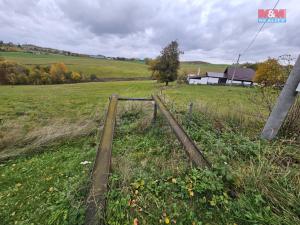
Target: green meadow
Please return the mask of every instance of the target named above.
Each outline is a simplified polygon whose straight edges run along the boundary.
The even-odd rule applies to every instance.
[[[160,114],[156,123],[152,124],[153,103],[133,103],[119,102],[116,132],[113,144],[112,171],[107,197],[108,203],[106,218],[108,224],[131,224],[136,219],[142,224],[299,224],[300,162],[299,147],[296,143],[282,139],[271,142],[266,142],[259,139],[259,133],[267,116],[267,111],[253,100],[253,95],[257,92],[256,88],[179,85],[173,82],[168,88],[154,81],[130,81],[125,82],[106,82],[54,85],[0,86],[0,221],[4,224],[83,224],[85,213],[85,198],[88,192],[90,174],[95,156],[110,95],[114,94],[131,97],[148,97],[155,93],[160,94],[177,119],[213,164],[213,170],[200,170],[191,165],[183,149]],[[193,105],[192,115],[188,113],[191,101]],[[43,63],[49,63],[48,57]],[[27,64],[35,60],[28,59]]]
[[[49,65],[55,63],[62,62],[66,65],[69,70],[74,71],[81,72],[86,75],[94,74],[100,78],[141,78],[139,77],[148,78],[151,76],[151,72],[148,70],[148,66],[142,61],[123,61],[103,59],[98,59],[87,57],[80,57],[68,56],[52,54],[36,54],[21,52],[0,52],[0,57],[26,65],[30,66],[37,65]],[[193,63],[181,62],[181,72],[196,73],[200,67],[202,73],[209,71],[221,72],[225,70],[226,65],[209,64],[205,63],[201,64]]]
[[[50,54],[42,54],[36,55],[31,53],[19,52],[2,52],[0,55],[1,56],[8,60],[10,60],[26,65],[30,66],[37,65],[49,65],[55,63],[62,62],[66,65],[69,70],[74,71],[81,72],[87,75],[95,74],[98,78],[122,78],[145,77],[150,77],[150,71],[147,70],[147,66],[141,62],[133,61],[135,62],[109,60],[105,59],[97,59],[86,57],[79,57],[69,56]]]

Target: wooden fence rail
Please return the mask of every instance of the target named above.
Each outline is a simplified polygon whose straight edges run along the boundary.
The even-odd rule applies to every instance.
[[[104,225],[105,223],[106,194],[108,190],[108,184],[110,172],[112,151],[112,146],[117,110],[118,100],[141,101],[154,101],[154,109],[153,120],[155,121],[157,114],[157,108],[161,111],[179,140],[181,142],[193,163],[197,166],[204,167],[211,167],[210,163],[180,125],[178,123],[158,96],[154,96],[151,98],[123,98],[116,95],[111,95],[108,110],[105,119],[104,127],[102,132],[100,144],[96,156],[92,173],[92,182],[89,194],[87,200],[87,206],[85,222],[86,225],[95,225],[97,224]]]
[[[196,166],[202,167],[211,167],[211,165],[207,159],[206,159],[201,151],[196,145],[193,141],[184,130],[178,123],[158,96],[153,96],[153,98],[159,109],[162,113],[171,127],[176,136],[180,142],[181,142],[190,158]]]
[[[101,140],[97,153],[92,174],[92,182],[90,192],[87,200],[87,204],[86,217],[85,224],[90,225],[101,224],[105,224],[104,216],[105,214],[105,208],[106,202],[105,195],[107,191],[111,164],[112,146],[117,109],[118,97],[117,95],[111,95],[110,101],[102,133]]]

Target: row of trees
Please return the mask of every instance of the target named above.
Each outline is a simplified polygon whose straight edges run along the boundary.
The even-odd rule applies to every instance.
[[[17,63],[4,60],[0,60],[0,84],[13,84],[11,85],[20,84],[34,84],[38,85],[43,84],[51,84],[70,83],[74,83],[84,81],[87,79],[80,73],[72,71],[69,71],[64,63],[57,63],[50,66],[40,66],[38,65],[30,68],[26,66]]]

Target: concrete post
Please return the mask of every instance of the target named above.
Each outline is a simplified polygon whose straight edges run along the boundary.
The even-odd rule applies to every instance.
[[[300,81],[300,55],[299,55],[297,60],[292,71],[291,72],[283,89],[281,92],[276,104],[275,105],[272,111],[262,132],[261,137],[268,140],[271,140],[276,137],[277,134],[279,130],[287,115],[290,108],[294,103],[297,95],[296,89]]]

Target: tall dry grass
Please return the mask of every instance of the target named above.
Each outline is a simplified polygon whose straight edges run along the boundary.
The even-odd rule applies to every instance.
[[[280,135],[284,136],[284,137],[293,139],[298,142],[300,142],[300,97],[298,94],[298,96],[295,103],[294,104],[291,108],[280,130]]]
[[[31,152],[42,151],[43,147],[51,145],[64,140],[68,140],[73,139],[78,137],[87,136],[92,134],[96,132],[99,125],[96,120],[86,119],[82,119],[77,121],[73,123],[62,119],[52,120],[45,125],[46,126],[36,127],[27,132],[23,130],[24,128],[16,124],[5,124],[6,128],[1,130],[0,141],[0,160],[2,160]]]

